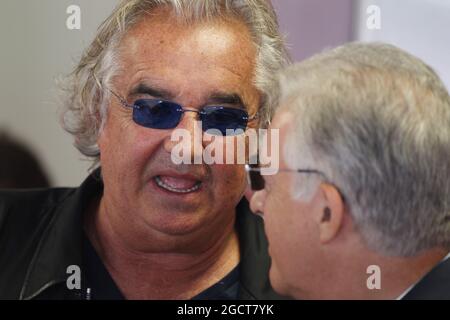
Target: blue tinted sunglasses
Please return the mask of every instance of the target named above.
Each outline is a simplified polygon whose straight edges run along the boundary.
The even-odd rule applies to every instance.
[[[127,101],[111,90],[110,91],[120,102],[125,107],[133,109],[133,121],[137,124],[146,128],[161,129],[171,129],[176,127],[180,122],[185,112],[193,112],[198,114],[199,118],[202,122],[202,127],[203,131],[214,129],[220,131],[223,136],[228,135],[235,135],[241,133],[239,130],[245,131],[249,121],[257,118],[258,114],[250,118],[248,114],[245,110],[230,107],[216,106],[206,106],[199,110],[191,109],[187,109],[173,102],[156,99],[141,99],[137,100],[131,105],[126,102]],[[228,132],[226,130],[234,130]]]

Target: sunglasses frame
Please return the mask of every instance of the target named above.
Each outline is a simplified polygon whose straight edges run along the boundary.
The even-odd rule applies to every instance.
[[[174,102],[158,99],[141,99],[143,100],[158,101],[159,103],[166,102],[178,106],[179,108],[177,111],[181,113],[180,119],[177,124],[178,125],[182,118],[185,112],[191,112],[196,113],[200,115],[206,115],[205,109],[209,107],[204,107],[200,110],[185,108],[178,104]],[[260,116],[258,111],[254,116],[250,117],[247,111],[245,110],[235,108],[219,106],[210,106],[210,108],[231,109],[235,109],[244,112],[246,116],[241,119],[246,121],[244,130],[246,130],[249,122],[255,120]],[[134,110],[141,107],[134,104],[127,103],[125,99],[110,89],[108,89],[119,101],[121,105],[127,108],[130,108]],[[141,126],[146,127],[140,124],[133,120],[137,124]],[[176,128],[176,125],[172,128],[171,129]],[[146,128],[152,128],[151,126]],[[157,127],[152,129],[158,129]],[[235,130],[237,129],[232,129]]]
[[[260,167],[255,167],[251,165],[247,164],[246,163],[245,168],[245,169],[247,173],[247,179],[250,186],[253,191],[258,191],[263,190],[265,186],[265,182],[263,176],[261,173],[262,168]],[[314,174],[318,174],[322,176],[324,178],[326,178],[325,174],[322,172],[318,170],[312,169],[278,169],[278,172],[290,172],[299,173]],[[259,178],[262,179],[262,182],[256,183],[254,183],[251,174],[252,172],[255,173],[259,174]],[[260,188],[254,188],[253,185],[255,184],[264,185]]]
[[[260,191],[265,189],[265,181],[261,172],[262,167],[257,167],[247,164],[245,166],[245,170],[247,173],[247,179],[250,186],[251,190],[255,192]],[[328,181],[326,174],[321,171],[313,169],[280,169],[277,171],[282,172],[304,173],[309,174],[317,174],[322,176],[325,181]],[[252,182],[251,173],[258,173],[262,181],[259,182],[259,185],[263,184],[261,188],[253,188],[254,183]],[[347,200],[346,196],[342,193],[341,189],[334,184],[329,182],[326,182],[334,186],[339,193],[341,197],[344,204],[346,204]]]

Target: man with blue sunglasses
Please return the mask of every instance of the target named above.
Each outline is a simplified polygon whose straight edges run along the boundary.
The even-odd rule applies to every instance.
[[[231,131],[236,133],[260,126],[269,120],[272,106],[267,96],[274,72],[287,64],[288,59],[278,28],[274,11],[269,1],[130,0],[121,2],[100,28],[95,39],[83,55],[70,80],[70,93],[63,111],[63,126],[75,139],[75,146],[85,155],[93,159],[95,169],[79,188],[23,192],[0,191],[0,298],[13,299],[277,299],[268,281],[269,256],[261,221],[249,213],[248,204],[243,198],[246,182],[244,166],[240,164],[176,164],[171,161],[171,154],[176,144],[171,138],[173,131],[182,129],[192,133],[199,120],[203,130],[216,132],[217,144],[238,138],[226,134]],[[205,132],[196,142],[206,148]],[[191,157],[196,157],[197,150],[191,148]]]

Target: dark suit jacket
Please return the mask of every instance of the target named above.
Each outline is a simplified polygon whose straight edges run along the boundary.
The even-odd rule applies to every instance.
[[[411,291],[407,293],[403,300],[450,300],[450,258],[447,258],[435,267],[413,287]]]

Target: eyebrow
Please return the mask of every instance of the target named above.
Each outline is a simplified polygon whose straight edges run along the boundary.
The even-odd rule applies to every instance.
[[[224,104],[233,105],[239,107],[243,109],[247,109],[246,105],[244,104],[242,99],[241,96],[235,93],[227,94],[229,93],[218,92],[214,92],[209,98],[207,104]]]
[[[227,93],[218,91],[212,93],[207,100],[206,105],[216,104],[220,105],[225,104],[236,106],[242,109],[246,110],[247,106],[243,102],[243,100],[239,94],[235,93]],[[166,100],[172,100],[175,96],[174,94],[167,90],[160,88],[141,83],[134,88],[130,91],[130,96],[135,95],[144,94],[149,95],[155,98]]]
[[[135,88],[131,90],[130,95],[146,94],[152,96],[156,98],[160,98],[165,100],[169,100],[173,99],[174,95],[170,92],[161,88],[156,87],[152,87],[141,83],[142,84],[138,84]]]

